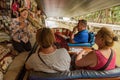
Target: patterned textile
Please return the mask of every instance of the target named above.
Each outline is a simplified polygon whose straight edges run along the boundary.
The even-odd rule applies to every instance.
[[[9,35],[4,32],[0,32],[0,42],[9,41],[11,40],[9,39],[11,39]]]
[[[4,73],[6,72],[9,66],[13,60],[13,58],[11,54],[10,55],[11,51],[9,48],[3,47],[1,44],[0,46],[0,71]]]
[[[10,49],[8,49],[0,45],[0,60],[10,52]]]
[[[4,57],[1,61],[0,63],[1,67],[0,68],[3,73],[7,73],[6,72],[9,66],[12,62],[13,60],[11,56],[6,56],[8,57]]]
[[[27,43],[30,37],[30,32],[28,30],[28,21],[27,20],[23,22],[18,21],[15,19],[14,18],[10,27],[11,35],[11,36],[13,39],[14,40],[19,42],[22,41],[26,43],[26,41]],[[26,23],[24,25],[21,23]],[[24,28],[21,28],[22,27]]]

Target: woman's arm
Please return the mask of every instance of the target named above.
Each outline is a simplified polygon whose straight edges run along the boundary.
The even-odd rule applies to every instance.
[[[26,62],[25,64],[25,68],[28,70],[33,70],[33,68],[35,63],[34,62],[34,54],[32,54]]]
[[[82,51],[81,54],[80,52],[76,58],[75,62],[76,66],[81,67],[93,66],[95,63],[97,59],[96,55],[95,55],[94,51],[89,52],[87,55],[83,56],[81,56],[85,54],[85,51]]]
[[[30,65],[25,64],[25,68],[28,70],[30,70],[32,69],[28,66]]]
[[[33,70],[32,65],[32,63],[30,62],[26,62],[25,64],[25,68],[28,70]]]

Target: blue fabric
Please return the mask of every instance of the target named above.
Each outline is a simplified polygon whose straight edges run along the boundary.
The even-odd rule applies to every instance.
[[[81,46],[86,47],[90,47],[93,46],[89,43],[77,43],[79,44],[68,43],[68,46]]]
[[[95,78],[97,80],[99,78],[103,78],[101,79],[105,78],[119,77],[119,78],[116,79],[119,80],[120,78],[120,69],[119,67],[111,70],[102,71],[90,70],[81,70],[83,69],[79,70],[76,70],[67,72],[57,73],[47,73],[41,72],[37,71],[39,72],[32,71],[29,76],[28,79],[29,80],[69,80],[80,79],[93,78],[91,79]],[[105,80],[107,79],[103,79]]]
[[[94,45],[95,41],[95,36],[93,32],[89,32],[89,38],[87,43],[73,43],[75,44],[71,43],[68,43],[68,46],[81,46],[88,47],[92,47]]]
[[[75,36],[73,40],[76,42],[74,43],[88,43],[89,33],[88,35],[88,30],[85,30],[78,32]]]
[[[95,34],[93,32],[89,32],[89,43],[92,45],[94,45],[95,41]]]

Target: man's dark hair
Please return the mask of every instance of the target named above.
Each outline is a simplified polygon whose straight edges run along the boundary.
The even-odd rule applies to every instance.
[[[87,25],[87,20],[82,19],[80,20],[79,20],[78,24],[81,23],[85,25],[86,27]]]

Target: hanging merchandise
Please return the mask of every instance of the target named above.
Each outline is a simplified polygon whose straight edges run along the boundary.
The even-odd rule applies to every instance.
[[[17,0],[13,0],[11,8],[12,10],[12,18],[14,18],[18,17],[18,15],[19,3],[18,4]]]
[[[31,8],[31,1],[29,0],[24,0],[24,6],[29,9]]]

